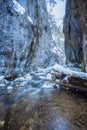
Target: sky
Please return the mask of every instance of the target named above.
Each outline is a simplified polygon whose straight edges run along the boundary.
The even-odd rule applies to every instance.
[[[60,1],[62,2],[58,2],[55,6],[53,10],[54,14],[56,17],[56,18],[60,18],[64,16],[65,12],[65,1]]]
[[[64,17],[65,11],[65,6],[66,0],[62,1],[60,1],[62,0],[58,1],[56,5],[54,7],[52,13],[53,14],[55,19],[56,19],[57,24],[60,25],[62,22],[62,20],[58,20]],[[48,5],[48,10],[50,10],[50,7]]]

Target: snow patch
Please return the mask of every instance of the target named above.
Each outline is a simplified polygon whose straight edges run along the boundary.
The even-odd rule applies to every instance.
[[[13,89],[13,87],[12,86],[8,86],[7,89],[8,93],[11,93]]]
[[[29,21],[30,22],[33,24],[32,18],[29,16],[27,18]]]
[[[53,84],[49,83],[50,84],[46,83],[40,88],[45,88],[49,89],[53,88]]]
[[[1,82],[4,78],[4,76],[0,76],[0,80]]]
[[[55,47],[51,49],[52,52],[56,54],[57,54],[57,50],[58,52],[57,47]]]
[[[48,75],[47,73],[46,80],[52,80],[52,77],[50,73]]]
[[[25,80],[32,80],[32,76],[30,74],[26,74],[24,77]]]
[[[64,82],[69,83],[68,78],[69,80],[69,76],[66,76],[63,80]]]
[[[20,3],[15,0],[11,0],[13,1],[13,6],[15,11],[21,14],[24,14],[25,13],[25,9],[20,5]]]

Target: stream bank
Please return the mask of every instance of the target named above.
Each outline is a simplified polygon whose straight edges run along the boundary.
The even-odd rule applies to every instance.
[[[13,81],[10,81],[10,83],[5,92],[5,94],[0,95],[0,130],[86,130],[87,126],[87,101],[87,97],[81,93],[79,92],[72,92],[68,90],[66,91],[59,86],[60,85],[56,86],[55,85],[51,80],[51,75],[50,75],[52,68],[48,68],[44,70],[40,69],[36,72],[31,72],[31,73],[24,76]]]

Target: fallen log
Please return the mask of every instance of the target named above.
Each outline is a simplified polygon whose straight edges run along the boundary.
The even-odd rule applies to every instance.
[[[63,66],[56,64],[58,65],[54,65],[52,73],[55,77],[54,80],[55,78],[55,83],[58,84],[59,84],[66,88],[67,89],[75,89],[87,92],[87,73],[75,71],[68,68],[64,68]]]

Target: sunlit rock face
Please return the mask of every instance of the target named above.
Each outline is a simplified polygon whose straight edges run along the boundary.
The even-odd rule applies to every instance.
[[[51,51],[54,45],[53,43],[48,20],[48,15],[47,11],[46,4],[45,0],[11,0],[5,1],[7,0],[3,0],[1,1],[0,2],[0,74],[5,74],[6,78],[9,79],[13,79],[19,75],[28,72],[32,68],[34,69],[38,67],[46,67],[46,66],[54,64],[54,62],[58,60],[58,59],[52,51]]]
[[[67,63],[71,62],[72,63],[79,64],[77,65],[82,64],[82,69],[86,70],[85,69],[87,68],[85,68],[87,64],[87,54],[86,56],[87,49],[87,45],[84,45],[84,41],[86,40],[87,34],[87,1],[85,0],[71,0],[73,1],[67,0],[66,5],[66,12],[64,20],[64,26],[65,42],[65,49],[66,53]],[[84,46],[86,47],[84,50]]]

